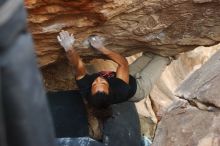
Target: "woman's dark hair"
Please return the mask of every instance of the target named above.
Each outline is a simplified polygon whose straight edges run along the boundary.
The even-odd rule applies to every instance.
[[[94,94],[90,96],[88,100],[90,104],[97,108],[105,108],[109,106],[110,104],[111,106],[111,93],[107,94],[105,92],[101,92],[99,91]]]

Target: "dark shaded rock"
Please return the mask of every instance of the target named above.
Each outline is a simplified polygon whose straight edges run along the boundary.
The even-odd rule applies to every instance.
[[[141,139],[140,124],[139,119],[134,103],[130,102],[124,102],[126,103],[117,104],[112,106],[113,116],[108,119],[104,122],[103,128],[103,132],[104,138],[103,140],[106,145],[111,146],[141,146]]]
[[[88,122],[86,110],[83,100],[77,90],[73,91],[66,91],[52,92],[48,92],[48,97],[53,118],[56,132],[56,138],[68,138],[66,139],[59,139],[58,144],[63,145],[73,146],[79,142],[80,142],[80,139],[70,139],[72,138],[83,137],[81,142],[99,144],[91,139],[85,138],[92,135],[89,135]],[[113,115],[109,117],[104,121],[100,120],[103,126],[102,133],[103,131],[103,137],[101,141],[107,146],[140,146],[141,142],[140,125],[138,115],[134,103],[130,102],[126,102],[112,106]]]
[[[84,137],[89,136],[89,129],[88,124],[87,115],[84,103],[82,98],[78,91],[61,91],[57,92],[48,92],[47,94],[52,115],[57,138],[70,137],[74,138],[75,137]]]

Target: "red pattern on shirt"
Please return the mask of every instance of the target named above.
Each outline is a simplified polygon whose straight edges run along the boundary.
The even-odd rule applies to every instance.
[[[101,76],[108,79],[114,77],[115,77],[115,73],[112,71],[101,71],[100,73],[99,71],[99,76]]]

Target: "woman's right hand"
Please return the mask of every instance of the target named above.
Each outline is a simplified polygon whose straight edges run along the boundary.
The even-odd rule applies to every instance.
[[[69,32],[67,31],[62,30],[57,37],[58,41],[63,48],[64,48],[66,52],[72,49],[73,47],[74,41],[75,43],[75,39],[73,35],[74,34],[69,34]]]

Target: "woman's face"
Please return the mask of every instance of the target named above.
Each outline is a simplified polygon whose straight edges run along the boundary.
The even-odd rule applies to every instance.
[[[93,95],[98,92],[105,92],[103,93],[109,94],[109,83],[102,77],[98,77],[93,81],[91,89],[92,96]]]

